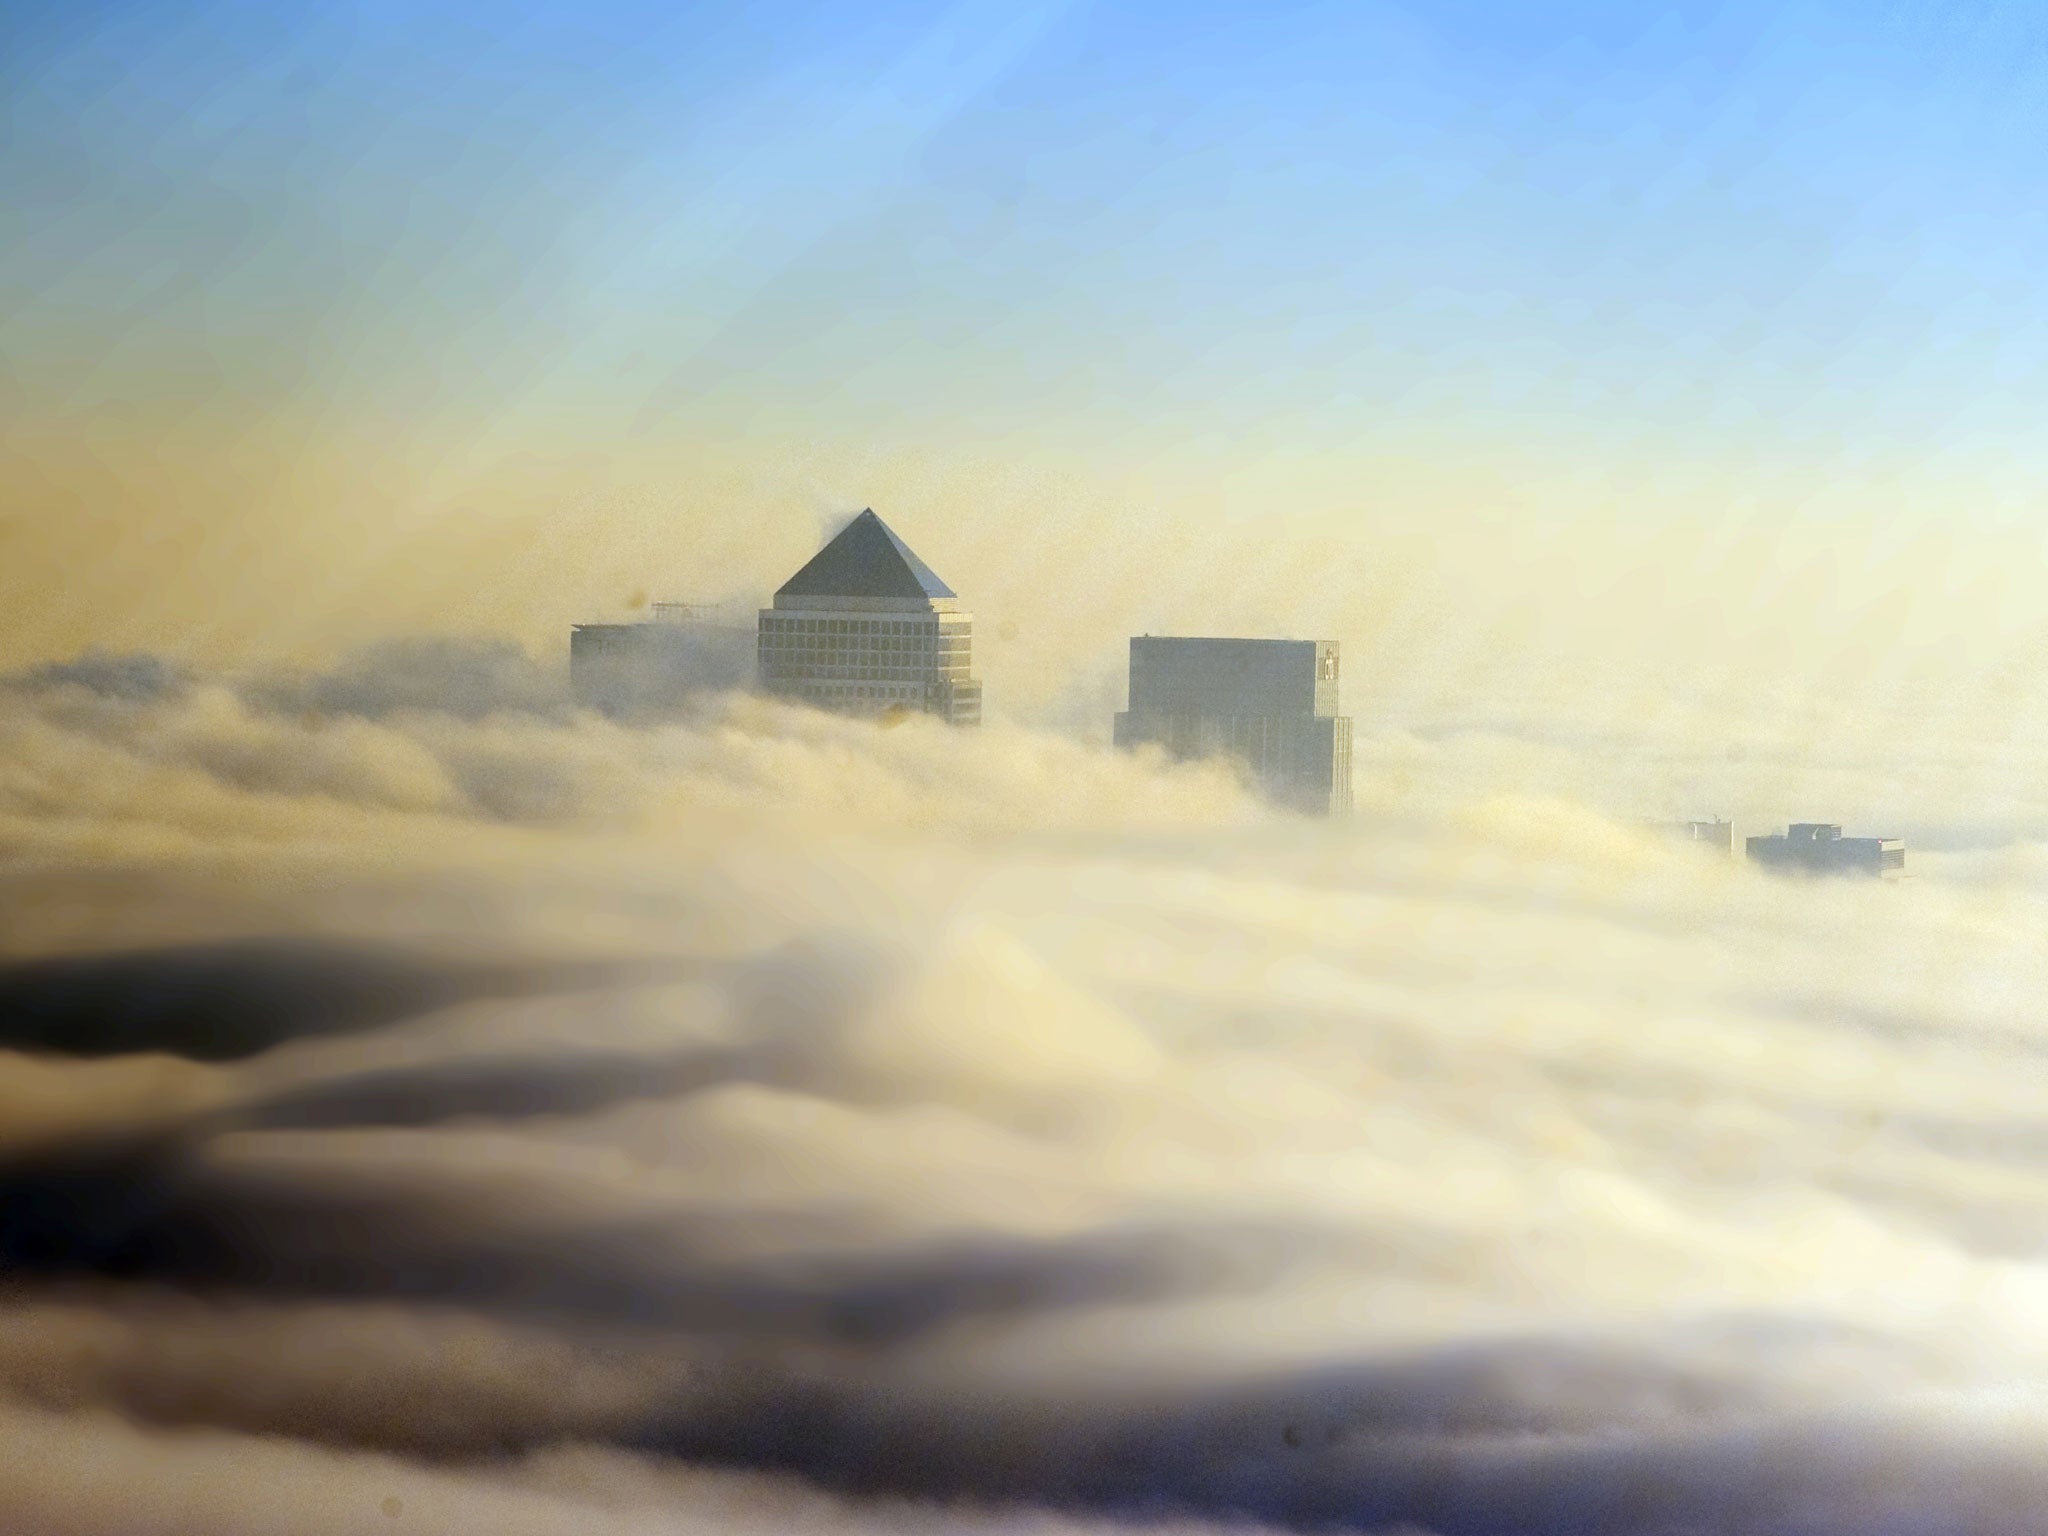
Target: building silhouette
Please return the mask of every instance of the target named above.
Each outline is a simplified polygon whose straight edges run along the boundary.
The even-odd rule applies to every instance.
[[[955,593],[869,508],[853,519],[775,593],[772,606],[759,612],[757,636],[758,674],[764,691],[840,712],[875,716],[902,710],[927,712],[955,724],[979,724],[982,704],[981,683],[972,676],[972,618],[960,609]]]
[[[1746,839],[1747,858],[1774,871],[1806,874],[1896,877],[1904,873],[1905,851],[1903,839],[1870,837],[1844,838],[1839,824],[1791,824],[1785,833]]]
[[[1350,811],[1352,722],[1338,713],[1339,645],[1334,641],[1142,636],[1130,639],[1128,709],[1115,717],[1115,743],[1124,749],[1153,743],[1177,758],[1228,757],[1243,763],[1262,792],[1278,804],[1317,815]]]
[[[1703,848],[1731,855],[1733,850],[1733,823],[1717,818],[1712,819],[1646,823],[1646,830],[1675,840],[1696,844]]]
[[[745,689],[753,681],[754,657],[753,633],[738,617],[713,607],[676,603],[654,603],[651,620],[627,623],[595,623],[572,626],[570,646],[570,679],[573,696],[586,707],[621,716],[673,711],[700,693]]]

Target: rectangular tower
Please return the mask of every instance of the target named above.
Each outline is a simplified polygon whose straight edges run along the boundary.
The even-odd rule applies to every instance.
[[[1242,762],[1263,792],[1279,803],[1316,815],[1351,810],[1351,721],[1338,713],[1339,651],[1338,642],[1146,636],[1130,640],[1129,707],[1115,719],[1115,741],[1122,748],[1154,743],[1178,758],[1227,756]]]

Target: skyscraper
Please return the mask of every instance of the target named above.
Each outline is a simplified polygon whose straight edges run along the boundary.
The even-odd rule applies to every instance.
[[[1317,815],[1351,810],[1351,720],[1338,714],[1338,642],[1143,636],[1130,639],[1129,708],[1115,717],[1115,741],[1120,748],[1156,743],[1178,758],[1226,756],[1243,762],[1263,792],[1278,803]]]
[[[982,686],[972,675],[972,618],[960,610],[955,593],[870,509],[861,512],[775,593],[772,608],[760,610],[757,642],[760,678],[763,690],[846,713],[879,715],[899,708],[927,712],[957,724],[979,724]]]

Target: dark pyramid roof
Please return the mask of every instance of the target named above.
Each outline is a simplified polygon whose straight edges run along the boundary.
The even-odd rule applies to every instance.
[[[871,509],[864,509],[776,592],[778,597],[812,596],[927,599],[956,596]]]

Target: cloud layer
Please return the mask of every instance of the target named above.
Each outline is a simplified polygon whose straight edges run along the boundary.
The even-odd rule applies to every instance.
[[[0,686],[0,1394],[11,1457],[0,1501],[32,1526],[85,1531],[1343,1529],[1461,1536],[2033,1530],[2048,1362],[2048,1123],[2037,1107],[2047,900],[2022,826],[1901,886],[1785,884],[1660,843],[1556,793],[1511,765],[1479,738],[1372,743],[1363,815],[1334,827],[1263,813],[1217,768],[1170,769],[1015,729],[880,728],[726,698],[671,726],[633,730],[576,713],[513,651],[445,645],[392,649],[326,677],[207,678],[137,659],[90,657]]]

